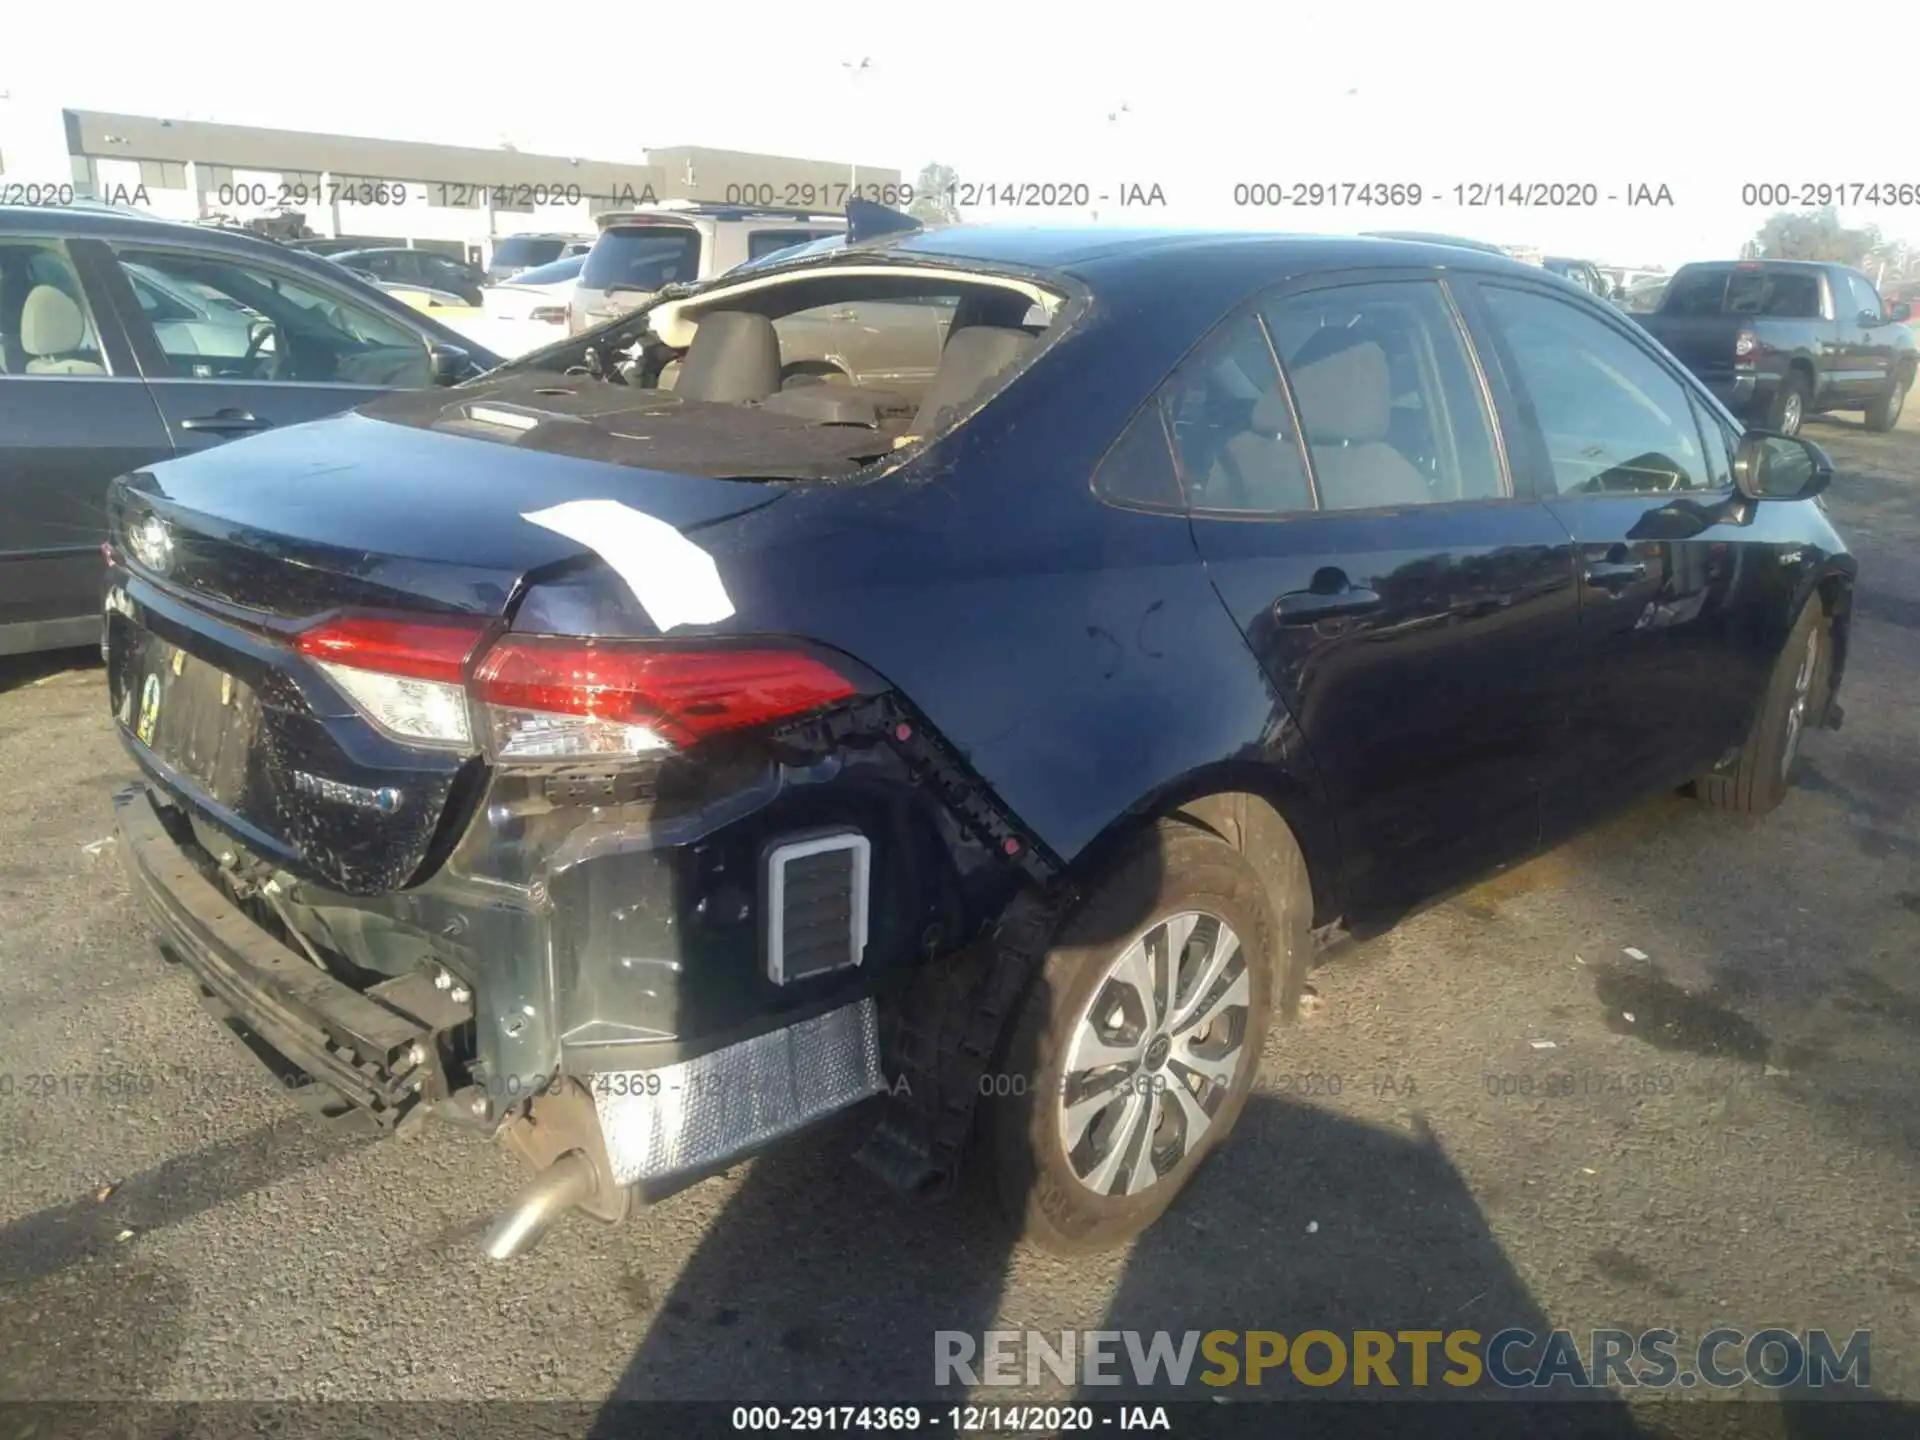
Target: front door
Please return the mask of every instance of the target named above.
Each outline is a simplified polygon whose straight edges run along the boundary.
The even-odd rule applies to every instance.
[[[1549,833],[1564,834],[1612,807],[1680,785],[1708,770],[1740,739],[1759,680],[1745,618],[1758,611],[1744,600],[1778,565],[1751,504],[1740,501],[1732,486],[1729,447],[1721,423],[1674,370],[1621,319],[1519,281],[1484,279],[1476,286],[1496,355],[1520,401],[1523,419],[1511,437],[1514,464],[1529,476],[1579,547],[1580,676],[1570,695],[1572,729],[1568,770],[1548,796]]]
[[[1351,860],[1345,879],[1357,913],[1415,899],[1529,853],[1540,840],[1539,793],[1566,726],[1563,693],[1578,626],[1568,534],[1539,500],[1512,491],[1484,379],[1467,346],[1448,289],[1432,275],[1411,273],[1274,294],[1228,321],[1176,373],[1163,398],[1187,490],[1195,540],[1215,585],[1297,725],[1332,798]]]
[[[114,249],[137,305],[138,284],[159,285],[201,307],[203,319],[195,325],[158,322],[141,313],[145,325],[129,320],[135,344],[177,448],[185,452],[267,429],[324,417],[359,404],[393,388],[424,387],[433,377],[424,340],[347,292],[268,264],[214,252],[120,244]]]
[[[168,431],[119,331],[99,316],[111,313],[94,287],[82,283],[86,260],[59,239],[10,236],[0,242],[0,654],[87,643],[98,636],[107,486],[118,475],[171,455]]]

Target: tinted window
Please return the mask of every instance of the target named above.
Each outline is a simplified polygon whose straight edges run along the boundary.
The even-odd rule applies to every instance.
[[[497,266],[510,267],[529,267],[546,264],[560,257],[565,243],[561,239],[518,236],[502,238],[494,246],[492,263]]]
[[[1662,312],[1675,315],[1743,314],[1776,318],[1818,318],[1821,314],[1819,273],[1808,270],[1753,267],[1687,267],[1676,274],[1668,289]]]
[[[1194,509],[1233,512],[1281,513],[1313,510],[1313,496],[1271,349],[1258,319],[1244,313],[1223,325],[1175,372],[1162,393],[1166,414],[1188,500]]]
[[[1877,318],[1884,316],[1885,312],[1879,296],[1869,281],[1859,275],[1848,275],[1848,279],[1854,296],[1853,311],[1857,314],[1869,314]]]
[[[1733,484],[1732,458],[1739,439],[1696,397],[1688,396],[1694,407],[1695,421],[1705,441],[1705,464],[1708,487],[1716,489],[1730,488]]]
[[[512,283],[518,285],[540,285],[564,282],[578,278],[584,263],[584,255],[573,255],[520,273],[512,277]]]
[[[1544,438],[1556,488],[1561,493],[1638,493],[1703,488],[1709,482],[1691,401],[1685,388],[1642,348],[1600,320],[1557,298],[1505,287],[1486,286],[1486,301],[1512,354],[1519,386],[1530,401]]]
[[[581,282],[587,289],[606,290],[619,284],[650,293],[670,283],[697,280],[703,237],[692,228],[660,226],[618,226],[605,231],[595,244],[581,272]]]
[[[424,340],[395,320],[308,280],[224,257],[128,248],[118,254],[132,275],[143,275],[177,292],[209,298],[205,318],[192,323],[153,320],[151,330],[173,376],[181,378],[231,378],[273,382],[415,387],[430,384],[431,372]]]
[[[802,230],[761,230],[750,233],[748,237],[748,260],[757,260],[780,250],[807,243],[822,236],[823,232]]]
[[[56,242],[0,242],[0,373],[81,376],[103,376],[108,373],[82,287],[63,250]]]
[[[1321,508],[1348,509],[1492,498],[1506,493],[1482,386],[1454,317],[1437,282],[1363,284],[1300,295],[1265,307],[1268,324],[1289,380],[1310,455]]]
[[[1184,504],[1158,401],[1145,406],[1103,461],[1095,476],[1095,490],[1104,498],[1121,505],[1164,511],[1179,511]]]

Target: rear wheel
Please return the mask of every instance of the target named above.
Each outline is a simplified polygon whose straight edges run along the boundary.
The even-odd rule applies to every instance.
[[[1133,848],[1063,928],[1013,1028],[1006,1059],[986,1100],[985,1135],[1002,1203],[1029,1238],[1057,1252],[1084,1253],[1123,1245],[1157,1219],[1238,1120],[1257,1070],[1274,1005],[1276,957],[1307,954],[1304,892],[1278,916],[1260,877],[1236,849],[1204,830],[1165,821]]]
[[[1699,779],[1695,788],[1698,798],[1714,807],[1762,815],[1779,806],[1794,781],[1804,736],[1825,714],[1831,665],[1831,629],[1823,606],[1817,597],[1807,601],[1775,663],[1760,712],[1733,765]]]
[[[1867,407],[1865,414],[1865,423],[1868,430],[1879,433],[1889,432],[1896,427],[1903,407],[1905,396],[1914,378],[1911,374],[1896,376],[1886,391]]]
[[[1805,379],[1798,371],[1790,371],[1778,388],[1766,412],[1765,428],[1779,434],[1791,436],[1798,434],[1806,416],[1810,398],[1809,388]]]

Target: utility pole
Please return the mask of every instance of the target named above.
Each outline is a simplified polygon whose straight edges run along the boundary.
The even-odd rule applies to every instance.
[[[869,72],[871,65],[870,57],[863,57],[857,62],[841,61],[843,70],[848,74],[850,89],[857,94],[860,77]],[[850,160],[850,174],[849,199],[857,197],[858,188],[857,169],[857,160]],[[858,106],[849,107],[853,111],[852,118],[856,123],[849,127],[855,138],[854,144],[858,145]]]

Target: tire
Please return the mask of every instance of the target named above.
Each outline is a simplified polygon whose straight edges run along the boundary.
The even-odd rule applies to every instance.
[[[1912,375],[1903,375],[1895,377],[1887,390],[1866,408],[1865,415],[1865,425],[1869,431],[1880,433],[1892,431],[1897,425],[1908,389],[1912,383]]]
[[[1011,1091],[983,1098],[983,1137],[1001,1203],[1024,1236],[1057,1253],[1086,1254],[1121,1246],[1159,1219],[1204,1160],[1229,1134],[1243,1110],[1273,1013],[1276,978],[1284,995],[1296,1000],[1309,948],[1310,911],[1304,863],[1289,867],[1284,913],[1276,915],[1268,888],[1248,860],[1223,840],[1195,827],[1165,820],[1133,845],[1061,929],[1014,1024],[993,1086]],[[1076,1066],[1075,1041],[1110,1044],[1133,1055],[1130,1065]],[[1189,932],[1170,986],[1153,965],[1154,955],[1165,955],[1178,926]],[[1197,1057],[1219,1067],[1196,1091],[1181,1080]],[[1069,1094],[1085,1097],[1090,1089],[1113,1098],[1066,1115]],[[1137,953],[1148,984],[1127,985],[1117,974]],[[1212,984],[1196,989],[1219,952],[1229,952]],[[1224,939],[1226,929],[1238,940],[1237,963]],[[1108,1083],[1089,1088],[1085,1078],[1095,1073]],[[1121,1023],[1103,1025],[1096,1007]],[[1075,1147],[1064,1138],[1078,1120]],[[1193,1104],[1174,1098],[1183,1087]]]
[[[1791,787],[1800,761],[1801,742],[1807,730],[1820,723],[1827,707],[1832,655],[1831,628],[1822,602],[1816,597],[1807,600],[1774,664],[1762,705],[1751,731],[1730,768],[1703,776],[1695,785],[1696,796],[1712,807],[1761,816],[1778,807]]]
[[[1798,371],[1789,371],[1767,407],[1764,418],[1764,429],[1784,435],[1797,435],[1805,419],[1811,399],[1809,388],[1805,379]]]

